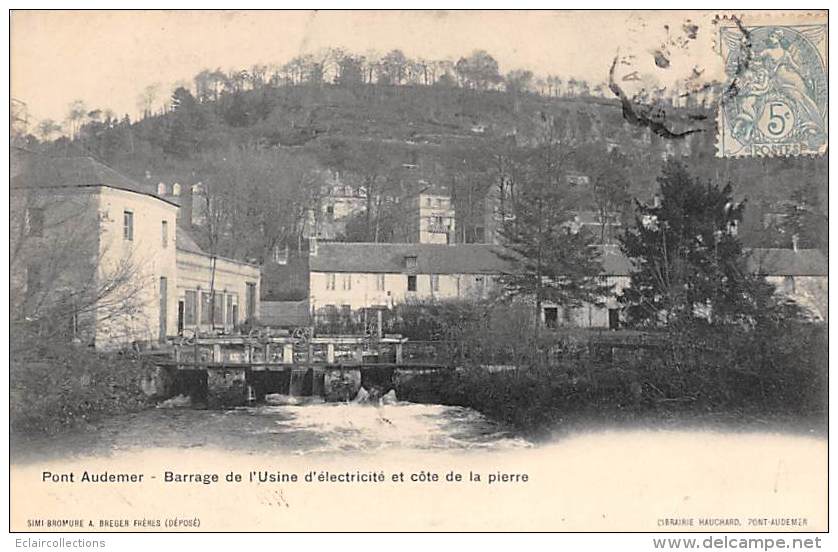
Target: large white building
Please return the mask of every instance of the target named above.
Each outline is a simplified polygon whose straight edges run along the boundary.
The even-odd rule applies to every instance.
[[[388,307],[411,300],[471,298],[486,298],[495,284],[496,277],[503,271],[504,262],[493,251],[490,246],[479,244],[440,245],[436,244],[313,242],[310,248],[309,264],[310,274],[310,303],[313,311],[326,307],[355,310],[370,307]]]
[[[55,323],[46,317],[66,317],[66,334],[100,348],[111,348],[129,343],[162,341],[188,328],[229,330],[249,318],[258,318],[260,268],[239,261],[213,258],[202,251],[177,225],[178,205],[89,157],[47,158],[32,156],[22,162],[19,173],[12,178],[10,193],[12,300],[13,316],[33,324]],[[202,317],[200,301],[215,305],[217,318]],[[216,300],[211,302],[209,290],[214,289]]]
[[[391,308],[395,305],[412,301],[467,299],[486,299],[497,289],[499,276],[515,269],[499,255],[500,247],[487,244],[460,244],[456,245],[324,242],[312,245],[309,261],[310,269],[310,307],[313,313],[334,310],[345,312],[368,308]],[[542,319],[546,326],[615,327],[619,324],[619,310],[615,295],[604,299],[604,305],[587,304],[571,310],[545,301],[542,307]],[[604,270],[603,278],[618,293],[628,284],[630,269],[627,259],[612,247],[605,247],[601,256]]]

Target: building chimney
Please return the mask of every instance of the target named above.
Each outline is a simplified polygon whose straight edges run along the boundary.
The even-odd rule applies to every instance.
[[[157,195],[161,196],[165,196],[167,193],[167,187],[165,183],[161,182],[159,182],[157,188]]]
[[[175,196],[180,196],[181,194],[181,185],[178,183],[174,183],[172,189],[172,195]]]
[[[799,238],[798,234],[793,234],[792,237],[792,247],[794,252],[798,252],[799,250]]]
[[[310,237],[309,240],[309,255],[310,257],[317,256],[318,250],[318,245],[317,238],[315,237]]]

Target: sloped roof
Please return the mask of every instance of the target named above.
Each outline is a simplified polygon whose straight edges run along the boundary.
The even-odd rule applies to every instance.
[[[28,162],[26,168],[11,180],[10,188],[43,188],[86,187],[106,186],[111,188],[133,192],[149,196],[171,204],[178,205],[169,199],[161,197],[152,192],[149,188],[133,180],[113,169],[90,157],[49,157],[37,156]]]
[[[484,244],[461,244],[451,245],[400,243],[372,243],[322,242],[317,245],[317,253],[309,257],[310,271],[322,272],[387,273],[396,273],[405,271],[405,257],[417,257],[416,273],[449,274],[493,274],[509,271],[510,265],[495,254],[500,248]]]
[[[179,250],[191,253],[206,255],[206,254],[195,241],[188,231],[178,224],[176,230],[176,248]]]
[[[180,225],[176,226],[176,249],[183,252],[200,255],[209,258],[213,258],[212,254],[207,252],[200,247],[187,229]],[[256,268],[260,268],[258,264],[215,254],[214,258],[231,263]]]
[[[821,251],[814,249],[801,249],[797,250],[781,248],[756,248],[747,252],[749,269],[757,274],[783,276],[828,276],[828,261]]]
[[[452,245],[422,244],[320,242],[316,254],[309,257],[310,270],[317,272],[388,273],[406,272],[405,257],[417,257],[417,267],[411,271],[426,274],[494,274],[507,273],[515,270],[514,262],[500,258],[497,253],[504,251],[502,247],[488,244],[458,244]],[[615,276],[629,275],[631,271],[630,261],[615,247],[603,247],[601,255],[604,274]]]
[[[405,257],[414,256],[418,261],[414,272],[438,274],[498,274],[514,270],[513,263],[500,258],[495,252],[503,251],[501,247],[487,244],[458,244],[454,245],[326,242],[318,244],[318,254],[310,257],[310,270],[318,272],[397,273],[406,271]],[[755,273],[768,276],[828,276],[828,263],[826,258],[819,250],[807,249],[795,251],[791,249],[753,249],[747,252],[749,269]],[[632,262],[615,246],[600,246],[603,274],[610,276],[629,276],[632,271]]]

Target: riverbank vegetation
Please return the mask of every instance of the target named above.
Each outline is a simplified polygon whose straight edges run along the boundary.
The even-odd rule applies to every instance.
[[[448,351],[448,363],[461,368],[452,374],[406,380],[398,397],[419,401],[431,400],[474,408],[493,418],[531,432],[550,431],[569,419],[578,422],[651,419],[713,420],[737,424],[745,420],[782,421],[816,421],[820,427],[825,425],[827,400],[827,325],[750,269],[748,255],[735,232],[744,212],[744,204],[733,200],[733,186],[699,182],[680,162],[668,162],[658,179],[661,201],[654,205],[637,204],[635,223],[619,239],[622,251],[634,268],[619,296],[625,329],[614,331],[575,328],[542,329],[528,315],[529,302],[410,306],[416,312],[402,316],[426,327],[405,328],[407,337],[444,335],[440,348]]]
[[[60,344],[49,344],[12,352],[10,363],[10,430],[13,435],[52,434],[109,415],[141,410],[150,404],[142,389],[142,383],[147,371],[143,362],[132,356],[117,354],[98,353],[86,348]]]
[[[727,328],[700,327],[646,334],[657,345],[646,349],[597,346],[597,335],[558,332],[542,336],[538,343],[530,342],[535,352],[515,367],[491,364],[491,352],[507,346],[521,349],[528,344],[517,340],[506,343],[501,335],[484,335],[488,356],[470,354],[460,370],[404,380],[396,392],[404,400],[466,406],[531,435],[546,435],[568,426],[607,425],[637,422],[698,424],[707,421],[733,427],[753,422],[797,426],[815,420],[820,431],[824,429],[827,409],[827,327],[791,321],[757,333]],[[474,342],[471,351],[481,351],[481,343]]]

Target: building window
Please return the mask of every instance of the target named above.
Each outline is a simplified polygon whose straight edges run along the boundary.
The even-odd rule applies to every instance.
[[[558,307],[544,307],[544,318],[545,326],[550,329],[555,329],[558,324]]]
[[[795,294],[796,290],[794,276],[785,276],[783,280],[783,289],[784,293],[789,294]]]
[[[326,289],[329,290],[335,290],[336,288],[336,275],[333,273],[325,275],[327,279],[326,284]]]
[[[27,224],[27,235],[31,237],[42,237],[44,224],[44,209],[32,207],[27,210],[26,222]]]
[[[407,278],[407,291],[410,292],[415,292],[417,289],[417,276],[415,275],[408,275]]]
[[[416,269],[418,264],[418,261],[416,256],[406,256],[405,259],[405,267],[408,269]]]
[[[184,323],[187,325],[195,325],[197,321],[197,292],[190,290],[185,291],[184,310]]]
[[[163,220],[161,224],[161,239],[162,247],[167,249],[168,243],[168,221]]]
[[[383,274],[378,274],[377,276],[376,274],[376,279],[377,291],[385,291],[385,275]]]
[[[437,274],[431,274],[430,277],[430,281],[431,289],[434,293],[439,291],[439,275]]]
[[[234,326],[236,322],[233,316],[233,294],[227,294],[226,299],[226,310],[227,326]]]
[[[211,324],[211,296],[209,292],[201,292],[201,313],[200,320],[201,324],[207,325]]]
[[[246,282],[246,319],[250,321],[254,320],[257,315],[257,284],[250,282]]]
[[[484,292],[485,284],[485,280],[484,276],[475,276],[475,285],[477,289],[478,293],[482,294]]]
[[[342,286],[343,290],[351,290],[352,276],[351,274],[344,274],[343,277],[342,282]]]
[[[123,228],[123,236],[124,240],[129,241],[133,241],[134,229],[134,215],[132,211],[125,210],[123,220],[124,221]]]
[[[214,325],[220,326],[224,325],[224,293],[218,293],[214,295],[213,308],[214,314],[213,319],[214,321]]]

